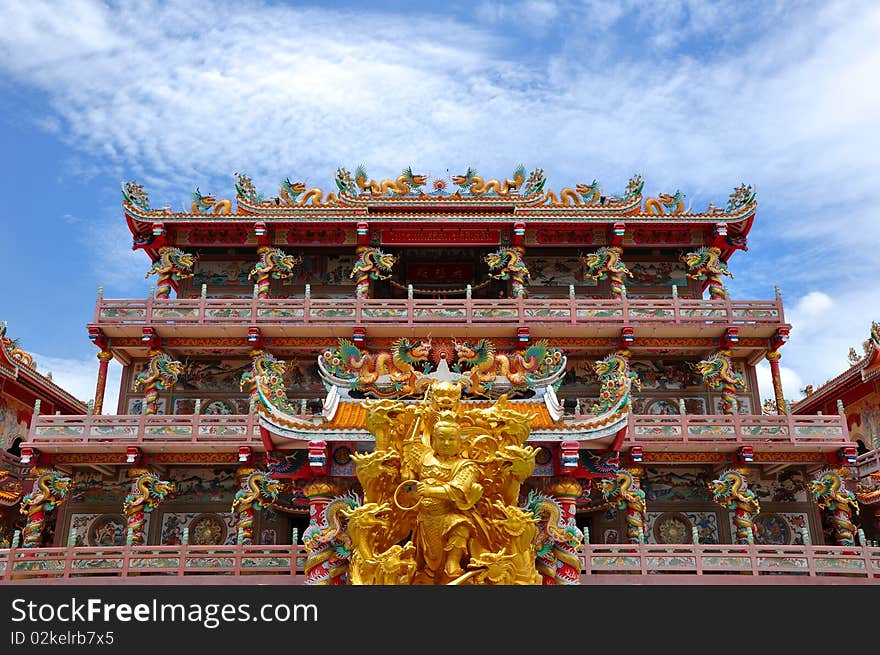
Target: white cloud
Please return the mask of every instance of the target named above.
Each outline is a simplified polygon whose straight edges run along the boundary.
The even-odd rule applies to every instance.
[[[784,398],[792,404],[803,396],[799,390],[804,387],[801,376],[792,368],[785,366],[780,366],[780,374],[783,390]],[[769,365],[766,361],[762,361],[756,368],[756,372],[758,381],[760,398],[762,402],[767,399],[775,399],[775,394],[773,389],[771,373]]]
[[[36,352],[31,354],[38,366],[38,372],[45,376],[50,372],[53,382],[78,399],[87,402],[94,399],[95,394],[99,363],[96,357],[84,359],[65,358],[42,354]],[[121,380],[122,367],[114,360],[110,361],[108,368],[107,383],[103,408],[103,414],[116,414]]]
[[[821,291],[812,291],[801,297],[787,313],[786,320],[793,325],[789,343],[782,348],[782,361],[793,372],[792,383],[796,380],[798,390],[807,384],[817,387],[850,367],[847,355],[851,346],[861,355],[863,342],[868,338],[871,322],[880,318],[880,289],[856,288],[833,297]],[[799,392],[789,398],[798,400],[803,396]],[[786,398],[790,391],[786,387]]]

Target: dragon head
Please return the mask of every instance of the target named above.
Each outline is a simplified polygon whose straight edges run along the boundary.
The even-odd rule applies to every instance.
[[[282,272],[286,274],[289,274],[303,261],[299,256],[287,254],[278,249],[276,257],[277,268]]]
[[[490,358],[494,352],[494,345],[488,339],[482,339],[476,344],[469,341],[459,342],[453,338],[453,344],[458,361],[466,364],[470,364],[480,360]]]
[[[392,511],[389,502],[379,503],[372,502],[359,506],[358,505],[343,507],[340,511],[341,515],[350,521],[350,528],[371,530],[380,529],[388,526],[388,522],[391,517]]]
[[[216,196],[210,194],[202,195],[198,186],[191,196],[193,202],[197,204],[200,209],[204,210],[209,208],[217,202]]]
[[[380,252],[377,257],[376,261],[377,267],[381,270],[390,272],[397,259],[394,255],[382,253]]]
[[[706,359],[700,361],[695,365],[700,374],[705,378],[712,378],[721,374],[725,366],[724,356],[719,353],[714,353]]]
[[[494,270],[502,266],[503,262],[502,253],[504,251],[497,251],[499,252],[494,252],[487,255],[483,258],[490,268]]]
[[[427,183],[427,176],[420,174],[414,174],[411,167],[409,166],[403,170],[401,174],[405,179],[407,184],[412,190],[416,190]]]
[[[704,248],[701,248],[696,251],[690,252],[683,255],[682,259],[689,268],[694,268],[702,262],[706,261],[707,257]]]
[[[173,483],[168,481],[163,481],[156,478],[157,481],[152,485],[152,491],[158,496],[163,498],[173,492],[175,488]]]
[[[253,360],[253,366],[257,376],[275,375],[280,376],[284,374],[286,367],[286,361],[275,359],[275,356],[269,353],[262,353]]]
[[[306,186],[305,182],[301,181],[294,182],[290,182],[288,178],[284,180],[288,183],[286,186],[289,194],[294,195],[298,195],[302,193],[306,190]]]
[[[733,494],[737,491],[746,487],[746,480],[744,475],[740,472],[732,468],[721,473],[720,477],[711,481],[708,486],[709,490],[712,491],[716,498],[721,498]]]
[[[464,175],[454,175],[451,177],[453,185],[463,188],[469,188],[473,183],[474,178],[478,175],[477,170],[471,167],[469,167]]]
[[[179,361],[173,360],[168,355],[164,355],[157,363],[158,369],[167,375],[167,376],[176,378],[183,372],[183,363]]]
[[[594,369],[598,377],[602,378],[610,376],[624,371],[627,365],[623,357],[617,353],[612,353],[604,358],[594,362]]]
[[[72,478],[63,475],[56,471],[51,471],[49,474],[48,487],[59,496],[63,496],[68,493],[72,484]]]
[[[590,184],[580,183],[576,184],[575,188],[578,194],[585,198],[591,198],[598,197],[601,193],[601,189],[598,182],[595,178]]]
[[[394,352],[395,359],[412,364],[418,362],[426,360],[430,352],[431,344],[430,339],[423,341],[419,340],[411,341],[408,338],[402,337],[395,341],[392,347]]]
[[[174,271],[175,275],[180,279],[193,276],[192,269],[198,258],[197,256],[185,252],[179,248],[164,246],[159,249],[159,258],[150,271],[147,276],[154,272]]]
[[[261,494],[268,499],[272,499],[273,502],[281,490],[283,485],[282,481],[272,478],[260,473],[260,478],[258,482]]]
[[[580,255],[579,258],[580,263],[587,268],[591,275],[596,271],[598,271],[608,259],[607,252],[603,247],[598,250],[584,255]],[[604,276],[604,273],[594,273],[598,276]]]
[[[605,478],[600,478],[597,480],[599,489],[604,498],[608,498],[616,493],[620,486],[619,478],[617,476],[613,477]]]
[[[815,479],[808,481],[808,487],[813,498],[817,500],[826,499],[833,496],[843,488],[843,478],[839,473],[833,470],[823,470]]]

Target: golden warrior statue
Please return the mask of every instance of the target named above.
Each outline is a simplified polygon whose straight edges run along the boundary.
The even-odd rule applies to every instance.
[[[356,584],[540,584],[541,578],[535,567],[537,522],[532,514],[517,507],[520,485],[534,470],[536,449],[525,445],[532,415],[515,410],[504,396],[489,408],[466,410],[461,405],[461,384],[448,381],[435,381],[422,402],[414,405],[390,400],[364,401],[368,411],[367,426],[376,438],[376,449],[370,453],[354,455],[358,477],[365,491],[364,504],[347,512],[352,550],[352,582]]]

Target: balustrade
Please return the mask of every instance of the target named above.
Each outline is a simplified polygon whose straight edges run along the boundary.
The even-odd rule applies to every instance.
[[[515,298],[511,299],[318,299],[314,298],[266,299],[247,298],[209,299],[203,297],[182,299],[98,299],[93,323],[102,327],[132,325],[271,325],[294,322],[299,325],[376,324],[431,325],[449,323],[466,325],[477,324],[505,324],[522,325],[538,323],[581,325],[651,325],[700,326],[709,324],[732,325],[777,326],[785,322],[781,299],[742,301],[668,298],[656,299]]]
[[[100,452],[133,445],[149,450],[178,451],[221,450],[246,445],[262,451],[258,417],[254,415],[39,415],[34,418],[26,444],[47,451],[69,449],[73,452]],[[639,445],[649,448],[669,446],[684,450],[695,450],[728,446],[730,450],[746,445],[768,449],[829,451],[849,444],[845,419],[836,415],[636,415],[630,414],[625,445]]]
[[[785,582],[816,584],[876,584],[880,579],[880,547],[858,546],[665,544],[587,544],[580,553],[582,584],[630,583],[633,575],[644,579],[662,575],[663,583],[706,584],[730,583],[741,584],[747,581],[767,583],[767,576],[790,576]],[[292,584],[304,584],[305,549],[301,546],[213,545],[180,545],[168,546],[115,546],[0,549],[0,582],[94,583],[95,578],[140,578],[151,584],[172,583],[181,576],[211,584],[215,576],[222,576],[222,584],[252,584],[257,576],[287,576]]]

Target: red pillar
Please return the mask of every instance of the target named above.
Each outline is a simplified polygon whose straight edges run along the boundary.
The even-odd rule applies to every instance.
[[[786,414],[786,404],[782,388],[779,361],[782,355],[777,351],[772,351],[767,353],[766,358],[770,365],[772,381],[777,409],[777,413],[781,415]]]
[[[108,366],[109,362],[112,358],[112,354],[107,350],[101,350],[97,355],[99,362],[99,367],[98,376],[92,413],[96,415],[101,415],[102,411],[107,379]]]
[[[303,540],[307,553],[305,567],[306,585],[341,585],[346,583],[347,561],[336,553],[331,539],[314,538],[312,533],[330,527],[325,514],[326,506],[340,493],[337,485],[329,479],[317,478],[306,483],[303,491],[309,503],[310,523]]]
[[[553,580],[544,579],[543,584],[579,584],[581,572],[577,549],[570,544],[558,542],[554,545],[556,560],[556,574]],[[580,482],[573,478],[563,477],[554,480],[547,486],[547,490],[559,504],[562,511],[562,522],[574,524],[576,511],[576,502],[581,493],[583,488]]]

